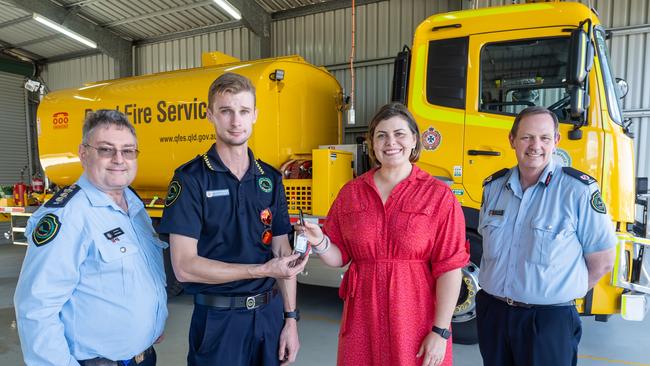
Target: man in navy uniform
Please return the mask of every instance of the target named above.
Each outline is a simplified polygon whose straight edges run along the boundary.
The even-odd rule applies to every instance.
[[[46,366],[76,365],[153,366],[157,361],[152,345],[161,338],[167,315],[162,249],[167,245],[158,239],[142,201],[128,187],[136,176],[138,151],[135,130],[123,114],[113,110],[99,110],[88,115],[83,127],[79,156],[85,172],[75,184],[60,191],[32,215],[27,225],[26,234],[29,244],[14,297],[18,330],[26,365]]]
[[[560,139],[557,116],[545,108],[536,106],[524,109],[516,118],[509,135],[510,144],[515,151],[518,164],[511,169],[503,169],[484,180],[483,200],[479,220],[479,231],[483,238],[483,253],[480,266],[479,283],[482,289],[477,296],[477,319],[480,351],[486,366],[503,365],[547,366],[576,365],[578,344],[581,336],[581,324],[573,300],[582,297],[613,267],[616,241],[613,225],[608,215],[595,179],[575,169],[561,166],[552,160],[552,155]]]
[[[293,254],[287,235],[291,231],[281,174],[268,164],[256,159],[247,144],[257,117],[254,88],[249,79],[234,73],[225,73],[216,79],[209,89],[207,117],[214,126],[216,133],[216,143],[204,154],[179,167],[171,181],[161,224],[158,231],[169,235],[174,272],[186,291],[194,296],[194,309],[190,327],[188,365],[274,365],[294,362],[299,346],[297,324],[299,314],[296,305],[296,276],[304,267],[307,259],[295,263],[299,256]]]

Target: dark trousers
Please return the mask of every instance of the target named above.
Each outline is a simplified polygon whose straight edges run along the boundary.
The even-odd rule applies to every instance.
[[[479,344],[480,350],[485,366],[575,366],[577,362],[577,353],[582,331],[581,321],[574,306],[543,306],[530,308],[514,307],[493,297],[481,290],[477,293],[476,302],[477,320]]]
[[[210,366],[214,365],[243,366],[274,366],[279,365],[278,353],[279,349],[279,337],[284,325],[282,296],[276,295],[269,303],[253,310],[241,309],[225,309],[195,304],[190,327],[188,362],[188,366]]]

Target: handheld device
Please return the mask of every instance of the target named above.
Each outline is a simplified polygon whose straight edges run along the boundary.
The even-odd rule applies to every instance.
[[[308,250],[308,241],[306,236],[301,231],[294,236],[294,254],[299,252],[301,260],[304,257]],[[303,213],[301,209],[299,209],[299,221],[300,225],[304,226],[305,222]]]

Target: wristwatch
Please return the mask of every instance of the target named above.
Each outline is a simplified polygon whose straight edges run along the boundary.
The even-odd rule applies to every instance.
[[[300,311],[297,309],[293,310],[295,311],[284,312],[284,319],[286,319],[291,318],[296,320],[297,321],[301,320],[300,319]]]
[[[452,334],[450,330],[445,328],[440,328],[436,326],[433,326],[432,328],[432,332],[436,333],[442,337],[444,339],[448,339],[451,335]]]

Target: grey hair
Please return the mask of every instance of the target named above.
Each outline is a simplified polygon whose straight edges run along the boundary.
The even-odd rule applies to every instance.
[[[118,127],[119,129],[123,128],[127,128],[132,135],[137,138],[135,129],[124,114],[120,111],[107,109],[100,109],[93,112],[87,113],[82,130],[82,144],[88,144],[90,137],[98,127],[108,127],[112,125]]]

